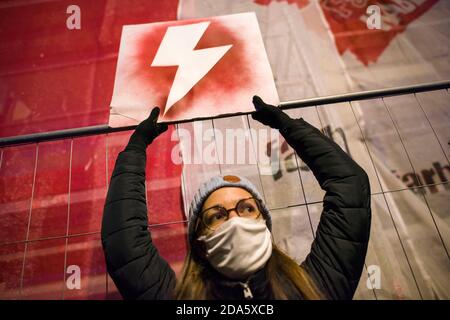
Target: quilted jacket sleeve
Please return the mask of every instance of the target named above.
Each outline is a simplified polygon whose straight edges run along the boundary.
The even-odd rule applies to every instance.
[[[352,299],[360,278],[364,264],[369,239],[371,219],[370,198],[370,187],[368,177],[364,170],[354,161],[335,143],[315,128],[302,119],[291,119],[282,124],[280,132],[301,158],[313,172],[322,189],[326,191],[323,201],[323,210],[310,253],[302,264],[327,299]]]
[[[169,265],[160,255],[154,245],[148,229],[148,222],[145,192],[145,178],[146,156],[145,150],[131,149],[127,148],[118,155],[111,178],[104,209],[101,234],[107,269],[118,289],[124,299],[167,299],[175,286],[175,274]]]

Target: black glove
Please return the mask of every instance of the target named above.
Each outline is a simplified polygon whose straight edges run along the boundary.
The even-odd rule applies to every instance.
[[[151,112],[148,118],[140,123],[136,128],[134,132],[131,136],[129,140],[128,144],[125,150],[133,149],[138,150],[145,151],[147,147],[155,138],[168,129],[168,125],[163,123],[157,123],[158,118],[160,111],[159,107],[154,107]]]
[[[276,106],[266,104],[259,96],[253,96],[253,103],[257,111],[252,114],[252,118],[260,122],[265,125],[267,125],[274,129],[280,129],[282,125],[288,121],[293,120],[289,116]]]

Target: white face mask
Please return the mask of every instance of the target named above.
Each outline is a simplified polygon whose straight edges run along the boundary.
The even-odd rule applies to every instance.
[[[232,279],[242,280],[246,278],[263,267],[270,257],[272,252],[272,243],[271,234],[266,225],[265,220],[261,219],[252,219],[240,217],[233,217],[224,223],[210,235],[200,237],[197,239],[205,243],[207,251],[206,256],[211,265],[218,271],[224,275]]]

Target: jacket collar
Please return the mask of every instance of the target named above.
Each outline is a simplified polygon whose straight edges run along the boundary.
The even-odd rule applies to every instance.
[[[273,297],[269,281],[268,281],[265,268],[264,267],[250,276],[246,280],[240,281],[234,280],[224,277],[223,275],[217,274],[214,282],[212,285],[211,291],[214,299],[236,299],[240,300],[245,299],[273,299]]]

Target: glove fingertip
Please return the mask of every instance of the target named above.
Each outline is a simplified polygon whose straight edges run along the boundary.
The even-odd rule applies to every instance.
[[[261,101],[262,101],[258,96],[254,96],[252,101],[254,106],[257,111],[261,110],[262,106],[261,105]]]
[[[157,120],[159,116],[160,112],[160,108],[158,106],[154,106],[152,110],[150,116],[151,118]]]

